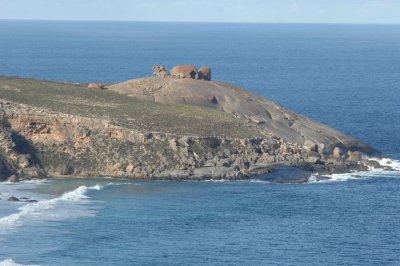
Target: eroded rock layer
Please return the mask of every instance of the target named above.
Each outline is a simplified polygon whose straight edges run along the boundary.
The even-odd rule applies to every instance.
[[[311,172],[330,173],[366,168],[362,162],[366,157],[381,156],[378,151],[333,129],[289,111],[261,97],[256,96],[238,87],[225,83],[191,79],[173,79],[156,77],[133,80],[110,86],[108,90],[89,89],[86,85],[78,85],[11,78],[0,78],[0,178],[5,179],[11,177],[28,178],[50,176],[108,176],[141,179],[199,179],[218,178],[241,179],[269,172],[274,166],[294,166]]]

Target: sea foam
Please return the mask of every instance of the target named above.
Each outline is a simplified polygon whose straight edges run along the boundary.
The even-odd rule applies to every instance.
[[[19,212],[0,218],[0,234],[7,234],[15,231],[18,226],[22,225],[23,221],[27,219],[33,220],[39,218],[44,220],[49,219],[65,218],[65,214],[70,217],[79,216],[77,217],[86,216],[90,216],[94,215],[92,211],[83,211],[79,212],[79,208],[74,208],[70,211],[63,211],[62,214],[58,213],[50,213],[49,210],[55,209],[58,204],[67,203],[79,202],[84,200],[89,197],[85,194],[90,190],[100,190],[105,186],[96,185],[91,187],[81,186],[72,191],[66,192],[59,197],[47,200],[43,200],[38,202],[26,204],[18,208]]]
[[[361,171],[357,172],[336,174],[325,175],[323,176],[329,179],[320,179],[318,175],[314,175],[309,178],[309,183],[319,183],[336,182],[340,182],[352,180],[359,180],[372,178],[383,177],[400,177],[400,161],[388,158],[369,158],[378,162],[379,162],[381,166],[389,166],[394,170],[388,170],[380,168],[375,168],[370,166],[367,171]]]
[[[373,160],[375,160],[379,162],[382,166],[388,166],[394,169],[395,170],[400,172],[400,160],[396,160],[388,158],[377,159],[373,158]]]
[[[15,260],[11,259],[5,259],[7,260],[0,261],[0,266],[38,266],[40,265],[26,264],[20,264],[13,261]]]

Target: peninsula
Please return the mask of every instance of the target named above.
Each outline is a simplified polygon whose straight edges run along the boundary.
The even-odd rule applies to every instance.
[[[155,66],[150,77],[129,80],[121,83],[104,85],[96,83],[84,84],[55,82],[13,77],[0,77],[0,179],[12,181],[50,176],[94,177],[105,176],[150,180],[155,179],[171,180],[232,179],[244,179],[268,173],[277,167],[292,167],[311,173],[325,174],[367,169],[370,165],[380,167],[379,162],[368,159],[383,157],[380,152],[363,143],[322,124],[297,114],[235,85],[212,80],[211,69],[207,67],[177,66],[169,71],[163,66]]]

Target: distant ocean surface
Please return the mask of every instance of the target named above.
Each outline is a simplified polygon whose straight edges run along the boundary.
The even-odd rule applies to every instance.
[[[110,83],[150,75],[152,65],[164,65],[169,68],[177,64],[210,65],[213,70],[213,79],[237,84],[268,98],[294,111],[324,123],[365,142],[385,153],[399,172],[372,171],[358,174],[334,175],[331,181],[294,185],[265,183],[260,181],[154,182],[103,179],[83,180],[52,180],[14,184],[0,184],[0,265],[255,265],[400,265],[400,25],[206,24],[107,22],[60,22],[0,21],[0,74],[63,81]],[[33,204],[6,202],[10,195],[40,200]]]

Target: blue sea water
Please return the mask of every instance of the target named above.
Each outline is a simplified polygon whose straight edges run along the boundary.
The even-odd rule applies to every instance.
[[[233,265],[241,264],[286,265],[400,265],[400,172],[372,171],[355,175],[334,175],[331,181],[295,185],[266,183],[254,180],[231,182],[136,182],[124,180],[50,180],[38,183],[0,184],[0,264],[73,265]],[[235,83],[293,110],[336,128],[377,148],[389,156],[400,171],[400,129],[400,25],[206,24],[107,22],[56,22],[0,21],[0,74],[63,81],[91,82],[115,82],[151,74],[151,66],[160,64],[169,67],[178,64],[210,65],[213,69],[213,79]],[[38,199],[38,204],[14,203],[3,201],[9,195],[23,196]]]

